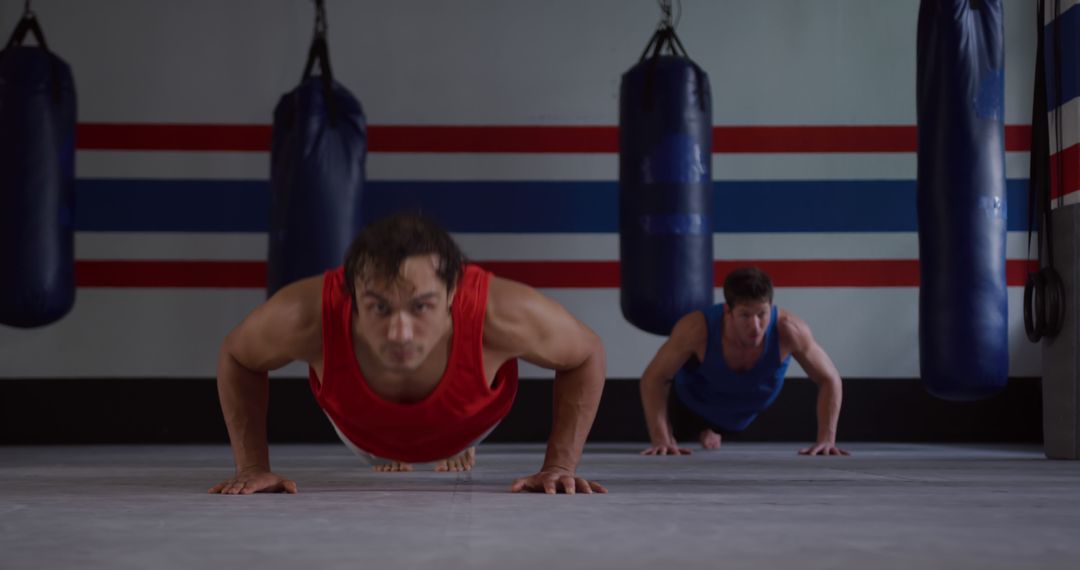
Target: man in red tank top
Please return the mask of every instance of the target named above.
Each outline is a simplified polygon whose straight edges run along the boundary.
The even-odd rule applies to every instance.
[[[342,267],[286,286],[252,312],[224,340],[218,363],[218,391],[236,462],[236,475],[210,489],[211,493],[297,492],[296,484],[271,471],[266,433],[267,372],[295,361],[307,362],[312,393],[347,446],[371,459],[378,471],[408,471],[413,463],[434,462],[437,471],[457,471],[473,468],[476,444],[507,414],[517,389],[517,358],[555,371],[553,428],[540,472],[513,481],[511,491],[606,493],[604,487],[576,475],[576,467],[597,409],[605,377],[604,351],[600,338],[558,304],[526,285],[499,278],[467,262],[448,233],[421,216],[397,215],[369,225],[356,238]]]

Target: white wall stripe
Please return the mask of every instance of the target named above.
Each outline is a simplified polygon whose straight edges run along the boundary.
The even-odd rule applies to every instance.
[[[390,124],[603,124],[615,121],[620,74],[635,63],[660,17],[655,2],[618,0],[554,1],[504,0],[495,10],[490,0],[460,0],[456,2],[338,2],[331,11],[335,26],[330,40],[337,78],[360,98],[372,123]],[[68,2],[53,0],[35,2],[35,9],[49,28],[50,47],[72,64],[79,87],[79,117],[92,122],[267,122],[280,95],[297,85],[311,35],[311,4],[294,0],[153,2]],[[914,121],[915,35],[918,1],[827,0],[816,2],[774,0],[767,2],[687,1],[679,38],[712,80],[715,122],[725,124],[844,124],[895,124]],[[1004,1],[1006,28],[1006,92],[1030,93],[1031,40],[1037,17],[1030,0]],[[1030,97],[1007,96],[1004,113],[1009,123],[1030,115]],[[12,22],[23,6],[20,0],[6,0]]]
[[[1080,190],[1075,190],[1064,195],[1063,199],[1057,200],[1052,200],[1051,205],[1052,209],[1057,209],[1058,207],[1062,207],[1080,203]]]
[[[493,154],[373,153],[367,158],[367,179],[374,181],[410,180],[431,181],[613,181],[618,180],[618,156],[614,154],[581,154],[563,153],[541,154]],[[712,164],[714,180],[914,180],[917,172],[917,159],[915,153],[741,153],[714,155]],[[270,175],[269,152],[169,152],[84,150],[77,153],[76,172],[79,178],[112,179],[192,180],[268,180]],[[1028,175],[1028,152],[1008,152],[1006,156],[1006,177],[1025,179]]]
[[[918,238],[915,232],[875,233],[719,233],[714,235],[714,258],[724,260],[916,259],[918,255]],[[76,257],[81,260],[226,260],[249,261],[266,260],[267,235],[260,233],[77,232],[76,237]],[[454,237],[467,255],[473,260],[514,261],[565,261],[582,260],[601,261],[618,259],[618,234],[487,234],[455,233]],[[1023,232],[1008,232],[1006,253],[1007,259],[1023,259],[1027,250],[1027,235]],[[1066,197],[1067,203],[1076,203],[1078,194]]]
[[[268,238],[266,233],[158,232],[77,232],[75,236],[75,258],[84,260],[266,260],[268,247]]]
[[[76,176],[80,178],[104,178],[170,180],[265,180],[270,178],[270,156],[269,152],[139,151],[119,151],[79,150],[76,157]]]
[[[1052,155],[1063,150],[1080,143],[1080,96],[1068,101],[1057,110],[1048,112],[1049,124],[1049,148]],[[1058,110],[1061,115],[1060,119],[1062,127],[1062,147],[1058,149],[1056,137],[1057,132],[1055,115]]]

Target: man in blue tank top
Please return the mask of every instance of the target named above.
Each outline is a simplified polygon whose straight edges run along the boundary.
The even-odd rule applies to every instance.
[[[814,339],[806,323],[794,315],[773,305],[773,288],[770,278],[758,268],[745,268],[731,272],[724,281],[725,303],[686,315],[676,323],[668,340],[663,344],[642,375],[639,387],[651,444],[643,455],[689,455],[691,450],[679,447],[676,438],[688,431],[696,433],[704,449],[719,449],[723,433],[742,431],[777,398],[782,388],[786,371],[792,356],[818,387],[816,444],[799,451],[807,455],[849,455],[836,446],[836,432],[842,397],[841,378],[833,362]]]

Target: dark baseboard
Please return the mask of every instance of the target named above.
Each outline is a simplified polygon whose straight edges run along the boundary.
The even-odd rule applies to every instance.
[[[209,379],[35,379],[31,380],[0,380],[0,444],[208,443],[225,443],[228,439],[218,403],[215,381]],[[1000,394],[980,402],[958,403],[939,400],[927,394],[916,379],[847,379],[844,384],[844,401],[839,430],[839,441],[930,442],[1000,442],[1037,443],[1042,441],[1041,395],[1039,378],[1015,378]],[[337,437],[313,399],[305,379],[275,379],[271,381],[269,436],[272,442],[337,442]],[[809,441],[815,437],[815,385],[804,379],[790,379],[776,402],[745,431],[728,437],[737,441]],[[550,428],[552,382],[548,380],[523,380],[513,410],[487,440],[495,442],[545,442]],[[609,380],[589,441],[647,441],[636,381]]]

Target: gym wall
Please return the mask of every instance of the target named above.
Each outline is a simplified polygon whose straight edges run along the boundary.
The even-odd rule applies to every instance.
[[[218,346],[226,333],[263,299],[269,201],[269,127],[273,105],[298,82],[312,33],[313,5],[307,0],[37,1],[33,3],[52,49],[72,66],[79,98],[76,235],[78,293],[74,310],[57,324],[31,331],[0,327],[0,443],[90,441],[224,441],[213,383]],[[915,205],[915,0],[776,0],[767,2],[684,0],[677,32],[691,57],[709,74],[713,92],[716,257],[722,267],[759,263],[775,277],[777,304],[804,318],[848,382],[840,439],[1039,439],[1040,351],[1024,339],[1021,304],[1027,246],[1026,186],[1036,16],[1029,1],[1006,1],[1006,136],[1011,386],[993,401],[962,405],[937,402],[918,390],[918,274]],[[635,381],[663,338],[636,330],[622,319],[618,303],[617,134],[619,76],[637,61],[661,14],[651,0],[328,1],[329,39],[334,75],[362,101],[370,126],[366,204],[368,219],[403,208],[421,209],[446,224],[472,259],[542,289],[594,329],[606,341],[609,383],[594,438],[643,438]],[[279,440],[333,438],[305,388],[306,368],[294,364],[274,373],[272,432]],[[801,438],[813,435],[813,387],[794,363],[786,392],[746,438]],[[524,364],[522,395],[497,439],[533,440],[545,437],[551,372]],[[22,13],[22,0],[1,0],[0,30],[10,30]]]

